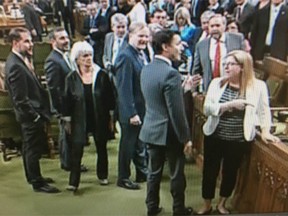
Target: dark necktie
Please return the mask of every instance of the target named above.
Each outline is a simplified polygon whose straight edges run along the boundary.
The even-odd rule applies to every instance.
[[[220,77],[220,68],[221,56],[220,41],[218,40],[217,42],[215,55],[214,62],[213,78]]]
[[[139,53],[139,56],[144,65],[147,65],[148,63],[146,55],[142,49]]]
[[[236,21],[239,21],[241,14],[241,8],[239,5],[237,8],[236,14],[236,18],[235,16]]]
[[[93,28],[94,26],[94,17],[90,18],[90,28]]]

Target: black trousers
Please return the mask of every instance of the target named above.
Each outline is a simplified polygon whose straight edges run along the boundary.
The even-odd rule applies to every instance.
[[[68,34],[71,35],[71,33],[74,38],[75,34],[75,20],[73,15],[73,11],[70,11],[68,7],[65,7],[63,12],[62,14],[62,18],[64,23],[64,27]],[[70,24],[70,30],[72,31],[69,31],[68,25]]]
[[[43,152],[43,151],[47,145],[47,135],[45,131],[45,126],[44,128],[45,123],[40,118],[37,123],[32,122],[29,122],[21,123],[22,136],[23,138],[22,155],[25,173],[26,178],[28,182],[29,182],[34,186],[32,187],[37,187],[42,186],[43,182],[42,183],[42,178],[40,166],[39,161]]]
[[[69,185],[71,185],[77,187],[79,186],[81,173],[81,162],[83,154],[84,143],[79,143],[71,142],[71,169],[69,179]]]
[[[173,198],[173,212],[180,211],[184,209],[185,205],[185,198],[186,180],[184,172],[185,161],[185,157],[183,151],[185,146],[176,140],[172,141],[165,146],[161,146],[152,144],[147,144],[148,154],[149,158],[148,167],[147,192],[146,200],[146,204],[148,211],[150,211],[159,207],[160,198],[159,195],[160,186],[164,164],[167,157],[170,173],[170,191]]]
[[[239,142],[227,141],[221,140],[212,136],[205,136],[204,141],[204,165],[203,169],[202,190],[202,197],[205,199],[213,199],[215,196],[215,191],[217,179],[220,169],[222,161],[222,176],[220,188],[220,197],[227,197],[231,196],[235,186],[237,177],[238,170],[241,164],[242,159],[245,154],[248,153],[251,146],[251,142]]]
[[[125,179],[129,179],[131,174],[130,165],[132,159],[136,169],[136,178],[146,178],[147,174],[147,152],[146,147],[144,143],[138,139],[141,127],[142,126],[132,126],[134,125],[120,123],[121,129],[121,134],[119,150],[118,163],[118,181]]]
[[[107,139],[102,137],[97,137],[95,133],[93,133],[94,142],[95,142],[97,158],[96,161],[96,174],[99,180],[100,179],[107,179],[108,175],[108,162],[107,143]]]
[[[59,146],[59,153],[61,168],[70,169],[71,165],[71,145],[72,140],[71,139],[71,135],[67,134],[64,127],[65,124],[64,121],[60,120],[59,123],[59,140],[58,138]]]

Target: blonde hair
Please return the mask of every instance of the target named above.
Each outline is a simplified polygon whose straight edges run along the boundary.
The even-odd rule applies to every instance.
[[[254,80],[255,80],[255,76],[253,68],[253,60],[251,55],[245,51],[241,50],[236,50],[229,53],[228,53],[227,57],[233,57],[237,63],[241,66],[240,81],[240,97],[244,97],[247,87],[252,85]]]
[[[177,26],[178,26],[177,19],[177,17],[181,16],[182,17],[186,20],[186,25],[187,23],[190,27],[192,25],[191,21],[191,17],[189,12],[187,8],[183,7],[181,7],[177,9],[174,15],[174,21]]]
[[[129,27],[129,32],[130,34],[134,34],[139,31],[140,31],[145,28],[148,28],[147,24],[143,22],[132,22]]]

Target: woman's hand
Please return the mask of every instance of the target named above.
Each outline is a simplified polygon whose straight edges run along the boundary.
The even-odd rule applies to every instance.
[[[191,156],[192,154],[192,148],[193,146],[192,141],[188,141],[184,146],[184,154],[187,156]]]
[[[265,144],[273,143],[277,143],[281,141],[278,137],[275,136],[268,132],[262,132],[261,134],[261,138]]]

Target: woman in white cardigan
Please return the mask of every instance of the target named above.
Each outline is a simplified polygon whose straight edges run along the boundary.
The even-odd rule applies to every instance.
[[[259,124],[261,129],[261,136],[264,142],[279,142],[278,138],[270,134],[271,118],[268,97],[268,92],[265,82],[255,79],[253,68],[253,63],[251,55],[244,51],[233,51],[228,54],[224,65],[225,73],[224,77],[214,79],[210,84],[204,104],[204,113],[208,118],[203,127],[203,131],[205,135],[204,142],[204,163],[202,185],[202,196],[204,200],[204,204],[197,214],[209,214],[212,210],[211,202],[215,195],[215,190],[217,177],[220,170],[220,166],[222,161],[222,179],[220,187],[220,198],[216,209],[219,214],[230,214],[229,210],[225,206],[226,200],[232,194],[237,178],[237,173],[241,163],[242,157],[249,151],[251,143],[256,135],[255,126]]]

